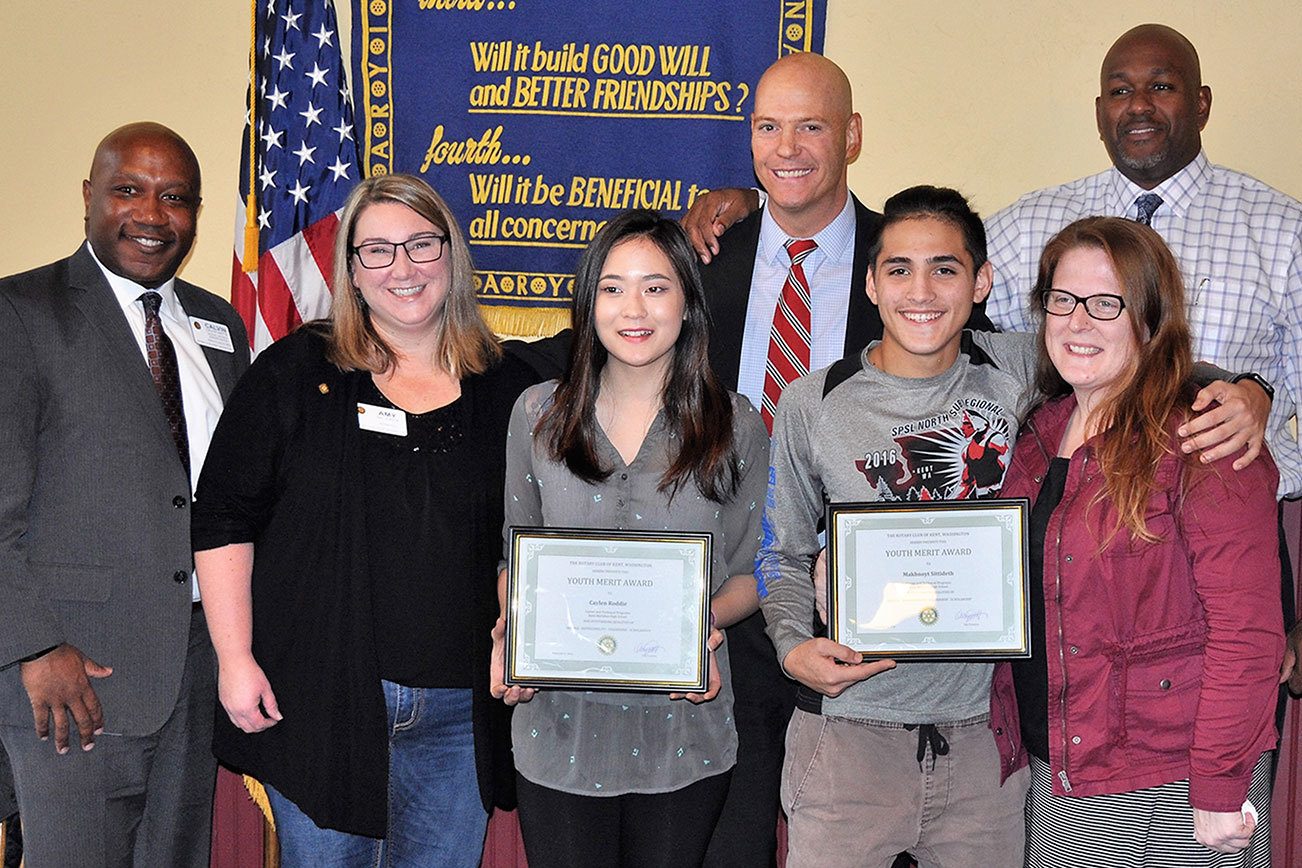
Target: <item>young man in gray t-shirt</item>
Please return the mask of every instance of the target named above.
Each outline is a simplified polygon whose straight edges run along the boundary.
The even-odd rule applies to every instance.
[[[817,527],[826,502],[973,498],[998,494],[1017,430],[1018,405],[1032,379],[1035,356],[1032,336],[963,332],[972,305],[982,300],[992,284],[981,221],[955,191],[920,186],[888,200],[881,236],[871,251],[867,292],[881,312],[885,335],[848,366],[842,362],[796,381],[783,393],[774,426],[765,534],[757,568],[763,614],[784,670],[804,686],[789,729],[781,798],[790,822],[789,865],[884,865],[906,848],[932,866],[1021,864],[1023,846],[1023,803],[1028,777],[1013,749],[1002,763],[991,721],[991,663],[866,663],[856,651],[813,634],[815,602],[809,571],[821,548]]]

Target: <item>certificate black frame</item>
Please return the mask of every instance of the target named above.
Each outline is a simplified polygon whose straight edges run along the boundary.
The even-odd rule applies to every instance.
[[[943,643],[924,640],[928,648],[897,647],[893,651],[876,648],[854,648],[868,659],[890,659],[900,662],[920,661],[933,662],[965,662],[1027,659],[1032,656],[1034,638],[1030,629],[1029,536],[1030,501],[1026,498],[994,498],[979,500],[935,501],[892,501],[827,503],[824,519],[827,532],[827,589],[828,637],[841,644],[848,644],[840,634],[841,580],[838,571],[842,544],[838,520],[846,516],[881,514],[918,513],[920,520],[927,514],[961,511],[985,510],[1010,511],[1016,514],[1018,541],[1014,547],[1018,558],[1013,570],[1018,586],[1012,599],[1020,606],[1020,615],[1011,626],[1020,630],[1021,640],[1019,649],[1015,651],[1000,647],[980,649],[945,647]]]
[[[711,591],[712,534],[704,531],[652,531],[512,526],[510,530],[505,647],[504,684],[524,687],[664,693],[702,693],[708,689],[709,673],[708,641]],[[674,680],[657,678],[640,678],[616,674],[592,675],[588,666],[583,673],[555,674],[557,670],[544,675],[522,673],[519,668],[523,658],[521,650],[524,582],[520,573],[527,563],[524,547],[530,541],[549,543],[576,541],[583,543],[598,542],[606,545],[624,542],[671,546],[691,545],[700,548],[700,569],[690,576],[696,587],[691,590],[691,604],[685,607],[675,600],[674,609],[684,609],[683,615],[693,621],[689,626],[695,655],[694,678]]]

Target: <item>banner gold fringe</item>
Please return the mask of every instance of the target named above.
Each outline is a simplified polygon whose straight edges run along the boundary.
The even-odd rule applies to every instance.
[[[513,337],[547,337],[569,327],[571,318],[569,308],[528,308],[480,305],[480,309],[485,321],[497,335]]]
[[[261,811],[269,826],[274,830],[274,820],[265,789],[256,779],[248,775],[243,775],[243,783],[251,799]]]

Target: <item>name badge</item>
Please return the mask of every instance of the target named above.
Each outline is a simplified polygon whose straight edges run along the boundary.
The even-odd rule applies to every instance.
[[[359,402],[357,408],[359,429],[403,437],[407,436],[407,421],[405,412],[398,409],[385,407]]]
[[[234,347],[229,329],[226,325],[216,322],[191,316],[190,320],[196,342],[201,346],[215,349],[230,353],[234,353]]]

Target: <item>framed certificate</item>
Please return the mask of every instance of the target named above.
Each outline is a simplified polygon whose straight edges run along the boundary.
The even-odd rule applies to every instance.
[[[649,532],[517,527],[511,529],[506,636],[505,682],[509,685],[660,692],[704,692],[708,683],[707,639],[709,626],[711,534],[702,532]]]
[[[871,656],[898,660],[966,660],[1026,658],[1030,656],[1027,522],[1030,504],[1026,498],[943,502],[890,502],[830,504],[827,509],[829,638]]]

